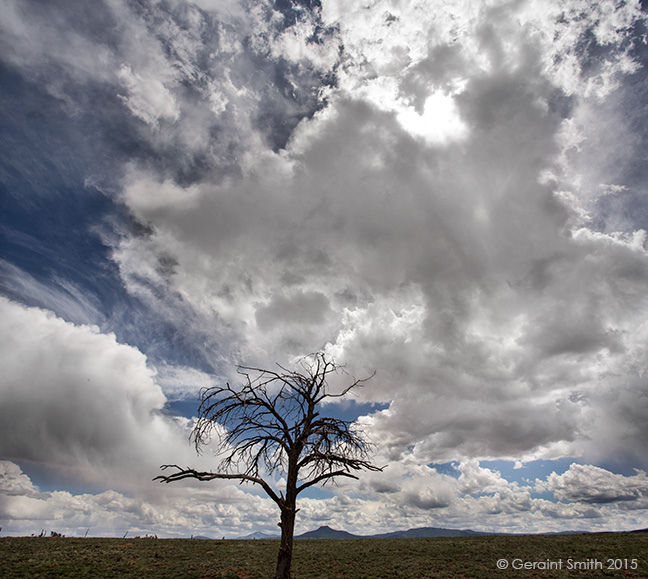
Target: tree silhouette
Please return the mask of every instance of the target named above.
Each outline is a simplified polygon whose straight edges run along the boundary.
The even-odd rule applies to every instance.
[[[321,404],[328,398],[339,398],[369,379],[355,380],[339,394],[331,394],[328,390],[327,377],[343,369],[320,352],[304,358],[299,362],[297,370],[289,370],[278,364],[279,372],[240,365],[237,372],[245,378],[238,390],[228,385],[202,389],[197,421],[191,436],[197,451],[210,442],[214,430],[219,436],[219,452],[224,455],[217,472],[202,472],[173,465],[162,465],[162,470],[177,469],[173,474],[157,476],[154,480],[168,483],[188,478],[206,481],[217,479],[234,479],[259,485],[280,508],[281,539],[277,562],[276,579],[290,578],[297,498],[300,493],[311,486],[340,477],[359,478],[352,472],[364,470],[377,471],[383,470],[369,462],[371,445],[353,422],[319,414]],[[276,471],[286,476],[285,494],[274,489],[267,479]]]

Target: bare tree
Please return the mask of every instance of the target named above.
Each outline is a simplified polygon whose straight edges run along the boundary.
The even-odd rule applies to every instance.
[[[337,477],[359,478],[352,472],[364,470],[377,471],[383,470],[369,462],[370,444],[354,422],[321,415],[319,411],[324,400],[343,396],[370,378],[355,380],[339,394],[331,394],[328,390],[327,378],[333,373],[341,372],[341,368],[323,354],[318,353],[302,359],[297,370],[292,371],[278,365],[279,371],[239,366],[238,371],[245,379],[238,390],[227,384],[202,390],[197,422],[191,436],[197,451],[210,442],[214,430],[219,434],[219,452],[224,455],[217,472],[202,472],[173,465],[162,465],[162,469],[176,468],[174,474],[159,476],[154,479],[167,483],[189,478],[205,481],[216,479],[234,479],[259,485],[280,508],[281,541],[277,560],[276,579],[290,578],[297,496],[307,488],[320,483],[324,484]],[[286,476],[286,492],[277,492],[267,480],[276,471]]]

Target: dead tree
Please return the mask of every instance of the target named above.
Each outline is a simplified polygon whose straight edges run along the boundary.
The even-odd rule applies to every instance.
[[[202,390],[198,416],[191,437],[197,451],[210,442],[214,430],[219,434],[219,451],[224,456],[216,472],[202,472],[173,465],[162,465],[162,470],[175,469],[174,474],[157,476],[155,480],[167,483],[189,478],[207,481],[218,479],[234,479],[259,485],[280,508],[281,539],[276,570],[276,579],[289,579],[291,567],[297,498],[300,493],[313,485],[324,484],[337,477],[359,478],[352,473],[363,470],[378,471],[383,470],[369,462],[371,446],[355,423],[320,414],[322,402],[329,398],[341,397],[368,379],[355,380],[339,394],[331,394],[328,390],[327,378],[333,373],[341,372],[341,368],[323,354],[319,353],[302,359],[297,370],[290,370],[278,365],[279,371],[239,366],[238,371],[244,379],[240,387],[218,386]],[[278,492],[269,481],[276,471],[286,476],[285,492]]]

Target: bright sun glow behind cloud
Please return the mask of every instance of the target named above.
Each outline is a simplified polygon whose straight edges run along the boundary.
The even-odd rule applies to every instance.
[[[413,107],[408,107],[396,114],[399,122],[410,134],[424,138],[430,144],[442,144],[466,138],[468,134],[468,127],[463,123],[453,97],[438,89],[425,100],[422,114],[418,113]]]

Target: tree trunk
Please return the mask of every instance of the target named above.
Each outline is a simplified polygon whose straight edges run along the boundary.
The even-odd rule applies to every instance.
[[[295,448],[289,453],[288,460],[287,478],[285,491],[286,495],[281,508],[281,521],[279,524],[282,530],[280,547],[278,555],[276,574],[276,579],[290,579],[290,572],[291,568],[295,522],[297,510],[296,505],[297,501],[298,459],[301,448]]]
[[[281,516],[281,541],[278,556],[276,572],[276,579],[290,579],[290,574],[292,558],[294,529],[295,523],[295,507],[293,503],[292,507],[288,505],[282,509]]]

